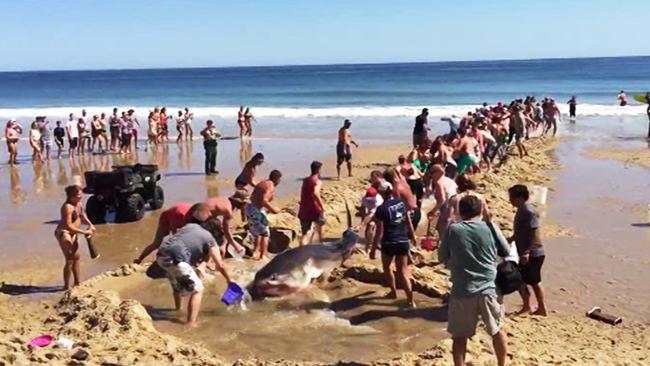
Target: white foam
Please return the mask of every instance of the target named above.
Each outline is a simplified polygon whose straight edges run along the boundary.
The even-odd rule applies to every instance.
[[[426,106],[346,106],[344,107],[258,107],[251,110],[257,119],[266,118],[300,119],[305,118],[345,118],[366,117],[413,117],[420,113],[421,109]],[[81,113],[82,108],[75,106],[67,107],[19,108],[0,108],[0,121],[5,121],[12,118],[28,122],[36,116],[47,116],[50,121],[58,119],[63,121],[67,120],[67,115],[72,112],[78,117]],[[646,105],[630,105],[622,108],[616,105],[590,104],[579,104],[577,110],[579,116],[637,116],[646,114]],[[190,108],[196,118],[200,119],[213,118],[236,119],[238,107],[213,106]],[[430,117],[448,116],[453,114],[461,116],[480,107],[476,105],[428,105]],[[141,123],[146,123],[146,117],[152,106],[117,106],[121,112],[133,108],[137,117]],[[108,115],[113,111],[111,106],[87,106],[86,110],[90,116],[104,112]],[[176,116],[181,107],[167,107],[169,115]],[[559,104],[562,114],[568,114],[568,105]]]

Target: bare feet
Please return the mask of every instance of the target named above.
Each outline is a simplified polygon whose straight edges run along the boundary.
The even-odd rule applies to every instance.
[[[518,315],[530,314],[532,313],[532,309],[528,307],[523,307],[523,308],[516,312],[515,314]]]
[[[408,302],[407,301],[407,306],[409,309],[413,309],[417,308],[417,307],[414,301],[412,300]]]
[[[389,299],[397,299],[397,295],[396,292],[392,291],[388,292],[388,293],[384,295],[384,298]]]
[[[547,316],[547,313],[545,309],[540,309],[538,308],[537,310],[531,313],[531,315],[540,316]]]

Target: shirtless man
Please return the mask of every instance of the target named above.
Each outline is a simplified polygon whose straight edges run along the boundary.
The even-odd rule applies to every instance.
[[[347,164],[348,173],[349,177],[352,177],[351,150],[351,144],[358,148],[358,144],[352,140],[349,131],[350,126],[351,128],[351,123],[347,118],[343,125],[339,130],[338,135],[338,140],[336,148],[337,158],[337,179],[340,180],[340,169],[343,162],[345,161]]]
[[[270,174],[269,179],[261,182],[256,185],[251,195],[251,202],[245,206],[245,212],[247,220],[249,224],[249,231],[255,240],[253,259],[257,256],[257,259],[268,258],[268,246],[270,234],[269,223],[267,217],[267,212],[274,214],[280,213],[280,210],[272,206],[271,203],[274,197],[274,188],[280,184],[282,173],[277,170],[273,170]]]
[[[478,157],[474,153],[474,139],[468,135],[465,129],[460,129],[459,132],[460,141],[458,145],[455,150],[459,154],[458,165],[458,174],[463,174],[467,172],[472,166],[477,166],[480,161]]]
[[[239,175],[235,180],[235,185],[236,189],[241,190],[246,190],[248,186],[253,188],[256,186],[255,179],[256,169],[264,163],[264,155],[261,153],[256,153],[245,165],[242,171]]]
[[[514,129],[515,142],[518,149],[520,158],[523,158],[524,155],[529,155],[523,143],[523,139],[526,134],[526,127],[527,123],[534,123],[534,121],[524,115],[523,108],[520,104],[513,107],[511,118],[513,122],[512,128]]]
[[[417,200],[406,180],[398,171],[391,167],[384,172],[384,180],[391,184],[393,188],[392,190],[406,205],[407,211],[413,227],[414,233],[417,229],[417,227],[421,219],[421,212],[417,204]]]
[[[245,253],[245,248],[235,241],[232,235],[231,229],[234,225],[234,214],[235,210],[243,210],[247,203],[248,197],[248,192],[240,190],[238,190],[230,197],[215,197],[207,199],[205,202],[213,218],[217,219],[221,217],[221,226],[224,238],[225,238],[227,244],[220,247],[221,256],[225,255],[227,245],[233,246],[238,253]]]
[[[120,137],[120,126],[121,122],[118,113],[118,108],[113,108],[113,112],[109,120],[109,127],[111,140],[110,141],[110,151],[116,151],[119,145]]]
[[[134,263],[139,264],[151,253],[159,248],[163,240],[167,235],[175,233],[175,232],[186,224],[190,216],[190,211],[193,206],[188,203],[179,203],[166,209],[161,213],[155,235],[153,240],[134,261]]]
[[[560,113],[560,112],[554,100],[549,98],[545,103],[542,103],[543,115],[545,121],[545,125],[543,134],[546,135],[552,126],[553,129],[553,136],[555,136],[557,131],[557,117]]]

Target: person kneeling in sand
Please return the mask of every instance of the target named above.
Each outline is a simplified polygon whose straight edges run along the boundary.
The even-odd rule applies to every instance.
[[[199,275],[202,271],[199,267],[211,259],[215,264],[216,270],[220,272],[227,282],[232,283],[223,261],[218,246],[218,241],[221,237],[221,230],[218,221],[210,217],[210,213],[206,204],[200,203],[193,206],[193,215],[188,223],[175,233],[164,240],[157,253],[156,263],[165,271],[172,287],[175,306],[177,310],[181,310],[181,297],[188,296],[187,324],[195,327],[203,295],[204,286]]]

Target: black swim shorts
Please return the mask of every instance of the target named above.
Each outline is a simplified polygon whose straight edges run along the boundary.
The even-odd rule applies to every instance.
[[[381,247],[381,253],[387,256],[405,256],[409,255],[410,245],[408,241],[401,241],[399,242],[382,242]]]
[[[542,256],[530,257],[527,263],[519,266],[523,281],[525,283],[528,285],[535,285],[541,282],[541,269],[545,258],[542,254]]]
[[[78,138],[76,137],[69,139],[70,144],[70,148],[74,149],[77,148],[78,144]]]
[[[339,143],[336,147],[337,159],[337,164],[341,164],[344,162],[350,162],[352,155],[351,156],[350,146],[348,145]]]

